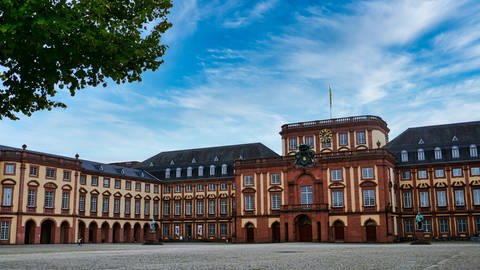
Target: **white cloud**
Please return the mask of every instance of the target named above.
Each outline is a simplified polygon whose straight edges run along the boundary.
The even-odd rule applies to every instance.
[[[242,27],[248,25],[257,20],[263,17],[265,13],[269,12],[270,10],[274,8],[277,3],[277,0],[266,0],[257,3],[252,9],[243,14],[237,14],[233,19],[227,20],[223,23],[223,26],[229,28],[235,28]]]

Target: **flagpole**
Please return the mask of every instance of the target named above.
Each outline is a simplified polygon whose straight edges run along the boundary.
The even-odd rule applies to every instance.
[[[330,119],[332,119],[332,92],[331,87],[329,84],[329,89],[330,105]]]

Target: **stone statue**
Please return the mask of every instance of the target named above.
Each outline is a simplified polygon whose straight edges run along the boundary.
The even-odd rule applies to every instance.
[[[152,220],[150,224],[150,230],[152,233],[156,232],[156,226],[154,218],[152,216]]]
[[[416,227],[417,231],[423,231],[423,222],[424,218],[422,214],[419,212],[421,211],[419,211],[416,216]]]

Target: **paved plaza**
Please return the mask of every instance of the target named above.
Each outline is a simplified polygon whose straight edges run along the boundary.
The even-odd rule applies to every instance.
[[[0,269],[247,269],[251,270],[270,269],[426,269],[480,269],[480,243],[466,242],[441,242],[426,246],[403,244],[342,244],[296,243],[262,244],[229,244],[207,243],[168,243],[157,246],[148,246],[137,244],[85,244],[81,246],[71,245],[40,245],[18,246],[0,246]]]

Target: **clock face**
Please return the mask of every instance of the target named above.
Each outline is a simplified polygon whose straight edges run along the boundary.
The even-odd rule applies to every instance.
[[[332,132],[330,130],[326,129],[322,129],[320,132],[320,140],[322,143],[326,143],[331,142],[332,136]]]

